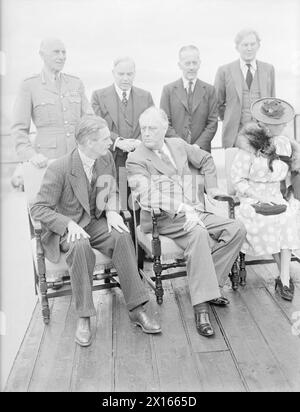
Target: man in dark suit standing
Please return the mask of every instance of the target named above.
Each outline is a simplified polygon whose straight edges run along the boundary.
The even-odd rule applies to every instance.
[[[97,116],[86,116],[80,121],[76,129],[75,136],[78,147],[69,154],[53,162],[47,169],[42,185],[35,202],[31,209],[33,217],[44,225],[45,230],[42,239],[46,257],[53,262],[57,262],[60,254],[60,249],[66,252],[66,261],[69,269],[76,310],[79,317],[75,340],[80,346],[88,346],[91,342],[90,317],[96,313],[92,297],[92,277],[95,264],[95,257],[93,247],[111,258],[119,276],[120,282],[131,320],[138,325],[147,333],[155,333],[160,332],[160,326],[144,311],[143,306],[148,300],[148,295],[138,273],[133,244],[127,228],[118,212],[119,204],[118,194],[115,179],[115,167],[109,148],[112,143],[109,130],[105,121]]]
[[[151,94],[149,92],[133,86],[135,75],[135,62],[129,57],[124,57],[114,60],[113,69],[114,84],[108,87],[94,91],[92,95],[91,102],[95,114],[105,119],[111,132],[111,138],[113,142],[112,151],[115,162],[118,175],[118,181],[123,184],[123,179],[120,179],[120,168],[124,168],[128,153],[134,150],[140,142],[140,129],[138,120],[141,113],[146,109],[154,104]]]
[[[222,134],[222,144],[224,148],[234,147],[239,130],[248,122],[252,120],[250,108],[252,103],[259,98],[275,96],[275,80],[274,67],[270,64],[256,60],[256,55],[260,45],[260,38],[256,31],[250,29],[246,29],[239,32],[235,39],[236,48],[240,56],[238,60],[220,67],[217,72],[215,80],[215,85],[217,94],[219,117],[223,121]]]
[[[182,47],[179,52],[179,61],[178,65],[182,72],[182,78],[163,87],[160,106],[166,113],[168,117],[170,126],[167,133],[166,137],[180,137],[190,144],[197,144],[200,148],[209,152],[211,151],[211,142],[216,133],[218,124],[217,103],[214,87],[197,78],[199,68],[201,63],[198,48],[192,45]]]

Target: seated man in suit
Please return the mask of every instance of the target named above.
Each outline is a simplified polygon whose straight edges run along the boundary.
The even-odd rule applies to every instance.
[[[217,101],[214,87],[197,78],[198,72],[201,64],[198,48],[192,45],[182,47],[179,52],[179,67],[182,72],[182,78],[163,87],[160,106],[168,116],[170,126],[167,133],[166,137],[174,137],[178,136],[182,138],[190,144],[197,144],[200,148],[209,152],[211,151],[211,142],[215,135],[218,124]]]
[[[95,114],[105,119],[111,132],[111,138],[113,142],[112,151],[116,166],[117,176],[118,181],[122,184],[126,181],[126,175],[122,173],[122,168],[124,168],[128,153],[134,150],[140,142],[140,130],[138,120],[141,113],[146,109],[154,104],[151,94],[149,92],[133,86],[135,75],[135,62],[129,57],[123,57],[115,60],[113,64],[113,70],[114,84],[108,87],[94,91],[92,95],[91,102]]]
[[[92,247],[111,257],[118,274],[130,317],[134,323],[140,326],[145,333],[155,333],[160,332],[160,325],[144,311],[143,306],[148,300],[148,295],[138,273],[135,255],[132,240],[127,228],[118,212],[119,201],[115,180],[115,167],[109,148],[112,143],[106,121],[96,116],[87,116],[82,118],[77,126],[75,134],[78,147],[68,154],[49,165],[35,202],[31,209],[32,214],[35,219],[41,221],[45,229],[42,239],[46,257],[51,261],[58,262],[60,249],[66,252],[66,259],[69,269],[76,310],[79,317],[75,340],[80,346],[88,346],[91,342],[90,317],[96,313],[92,297],[91,281],[95,263],[95,257]]]
[[[164,212],[158,221],[159,233],[173,239],[184,251],[187,262],[187,272],[192,304],[194,308],[197,331],[204,336],[212,336],[214,332],[209,320],[208,307],[208,302],[220,305],[225,305],[229,303],[227,299],[220,295],[219,285],[223,286],[228,274],[244,240],[246,232],[244,226],[239,222],[214,215],[205,211],[202,186],[201,200],[188,163],[198,169],[204,177],[207,194],[213,197],[220,193],[217,184],[215,165],[210,154],[202,150],[196,145],[190,145],[180,138],[164,138],[168,127],[168,118],[162,110],[153,107],[146,110],[140,117],[140,124],[142,136],[142,143],[134,152],[129,154],[126,165],[128,170],[129,185],[139,194],[141,207],[141,229],[145,232],[151,232],[152,225],[150,208],[159,208]],[[210,246],[210,240],[214,240],[214,246]]]
[[[238,133],[245,124],[253,120],[251,114],[250,108],[252,103],[259,98],[275,96],[275,79],[274,68],[271,64],[256,60],[256,56],[260,46],[260,39],[258,33],[251,29],[244,29],[237,34],[235,39],[236,49],[239,54],[239,59],[230,63],[223,65],[218,69],[215,80],[215,84],[218,102],[218,110],[220,119],[223,121],[222,132],[222,143],[223,147],[227,148],[235,146]]]

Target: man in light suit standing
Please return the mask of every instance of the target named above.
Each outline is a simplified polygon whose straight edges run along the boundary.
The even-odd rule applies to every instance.
[[[256,31],[250,29],[246,29],[239,32],[236,36],[235,40],[236,48],[240,56],[238,60],[220,67],[217,72],[215,80],[215,87],[217,92],[219,117],[223,121],[222,134],[222,143],[223,147],[227,148],[235,146],[236,139],[239,131],[246,123],[252,120],[250,109],[252,103],[259,98],[275,96],[275,80],[274,67],[270,64],[259,61],[255,58],[260,46],[260,38]]]
[[[74,300],[77,314],[79,318],[75,338],[76,342],[82,346],[89,346],[92,338],[90,326],[90,317],[96,314],[92,296],[92,279],[95,263],[95,256],[92,247],[110,257],[117,271],[124,296],[131,320],[138,325],[147,333],[160,333],[160,325],[147,314],[142,305],[150,299],[138,272],[134,249],[130,234],[119,213],[119,201],[117,188],[115,180],[115,167],[109,148],[111,144],[110,133],[106,123],[103,119],[95,116],[85,116],[79,123],[76,129],[76,139],[78,147],[69,154],[51,163],[46,171],[41,187],[31,211],[34,218],[42,223],[44,227],[42,238],[45,255],[49,260],[55,263],[59,260],[60,250],[66,252],[66,261],[69,269]]]
[[[211,142],[216,133],[218,124],[217,103],[216,95],[214,87],[197,78],[201,62],[198,48],[192,45],[181,47],[179,54],[179,61],[178,65],[182,73],[182,78],[163,87],[160,106],[167,114],[169,121],[169,128],[167,133],[167,137],[180,137],[191,144],[197,144],[200,148],[209,152],[211,151]]]
[[[135,63],[131,57],[122,57],[116,59],[113,64],[113,70],[114,84],[105,88],[93,91],[91,102],[95,114],[105,119],[111,132],[111,138],[113,142],[112,151],[116,166],[118,182],[123,183],[122,177],[119,181],[120,168],[124,168],[128,153],[134,150],[140,142],[140,130],[138,120],[141,113],[146,109],[154,104],[150,92],[144,90],[133,86],[135,75]]]
[[[183,249],[187,262],[187,272],[192,304],[194,309],[197,330],[201,335],[212,336],[214,332],[209,319],[208,302],[219,305],[225,305],[229,303],[228,299],[220,295],[219,285],[223,286],[228,274],[244,240],[246,232],[244,227],[240,222],[228,219],[206,212],[204,203],[203,186],[200,196],[194,177],[188,163],[199,170],[204,177],[205,188],[208,196],[214,197],[220,193],[217,184],[216,171],[212,156],[197,145],[190,145],[180,138],[165,138],[168,127],[168,118],[163,110],[151,107],[140,116],[140,124],[142,136],[142,142],[136,150],[128,155],[126,166],[128,170],[129,185],[138,193],[142,210],[141,215],[141,230],[147,233],[151,232],[152,226],[151,209],[158,208],[163,212],[158,221],[158,229],[160,234],[170,237]]]

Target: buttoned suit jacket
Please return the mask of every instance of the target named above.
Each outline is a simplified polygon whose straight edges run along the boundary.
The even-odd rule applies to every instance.
[[[119,98],[116,92],[114,85],[102,89],[96,90],[92,93],[91,104],[95,114],[105,119],[111,132],[111,138],[114,142],[119,135],[118,124],[118,100]],[[146,109],[154,105],[154,103],[150,92],[144,90],[133,86],[131,89],[131,97],[133,101],[133,131],[130,138],[135,139],[141,139],[141,134],[139,124],[139,117]],[[128,154],[117,148],[112,152],[116,165],[116,169],[120,166],[124,166]]]
[[[60,74],[61,82],[60,93],[54,83],[47,79],[42,71],[41,73],[25,79],[22,83],[16,99],[13,111],[12,136],[14,140],[17,153],[20,161],[24,161],[28,160],[37,153],[41,153],[50,159],[58,158],[66,154],[76,147],[74,134],[76,124],[84,114],[93,114],[92,109],[86,97],[83,84],[78,77],[63,73]],[[36,127],[36,136],[34,142],[31,141],[29,134],[30,133],[31,119]]]
[[[223,121],[222,130],[222,145],[226,148],[234,146],[237,136],[240,124],[242,109],[242,98],[244,78],[240,66],[240,59],[222,66],[218,69],[215,80],[215,86],[217,94],[218,104],[218,111],[220,119]],[[257,61],[257,71],[260,94],[260,98],[267,97],[275,97],[275,76],[274,67],[270,64],[261,61]]]
[[[60,239],[66,232],[68,223],[72,220],[82,227],[86,227],[91,221],[87,178],[77,148],[70,153],[52,162],[48,167],[45,173],[41,187],[35,201],[31,207],[31,213],[34,219],[40,221],[43,226],[42,241],[45,251],[45,255],[50,261],[55,262],[59,261],[60,251]],[[108,210],[118,210],[119,200],[115,177],[116,177],[114,161],[110,152],[106,155],[100,157],[96,160],[97,184],[96,218],[100,218]]]
[[[214,86],[197,79],[193,94],[193,104],[191,118],[191,144],[196,144],[202,149],[211,152],[211,142],[217,130],[218,124],[217,101]],[[165,137],[180,137],[186,141],[189,128],[189,113],[188,109],[187,94],[183,84],[183,79],[178,80],[165,86],[164,85],[160,102],[160,106],[167,114],[169,121],[169,128]]]
[[[146,147],[142,142],[134,152],[129,153],[126,165],[128,173],[128,179],[130,187],[138,194],[140,203],[142,208],[141,219],[141,227],[146,231],[150,230],[152,223],[150,209],[160,209],[165,212],[168,216],[174,217],[177,212],[179,207],[183,202],[188,204],[199,210],[204,210],[204,188],[208,188],[217,187],[217,177],[215,165],[211,155],[197,146],[188,144],[182,138],[168,138],[164,140],[168,147],[177,167],[177,171],[171,168],[151,150]]]

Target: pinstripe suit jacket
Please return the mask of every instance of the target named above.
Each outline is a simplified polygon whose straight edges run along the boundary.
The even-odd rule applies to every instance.
[[[69,221],[72,220],[84,228],[89,224],[91,220],[87,181],[79,154],[76,148],[71,153],[51,163],[47,169],[39,192],[34,203],[31,208],[31,213],[34,219],[40,221],[43,226],[42,240],[45,252],[45,256],[51,261],[55,263],[59,260],[60,252],[59,245],[60,239],[66,232]],[[96,160],[96,168],[98,177],[97,184],[97,206],[96,217],[99,218],[105,210],[118,210],[119,198],[115,179],[116,175],[114,162],[110,151],[106,156],[102,156]]]

